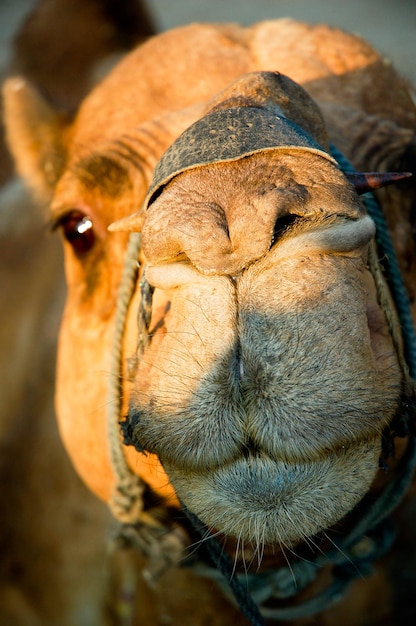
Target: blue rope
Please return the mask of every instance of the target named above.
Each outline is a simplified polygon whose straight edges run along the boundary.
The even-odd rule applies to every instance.
[[[195,530],[203,541],[213,565],[220,570],[232,591],[241,611],[248,619],[253,626],[264,626],[265,623],[257,605],[253,600],[246,587],[242,585],[238,577],[234,575],[234,568],[232,562],[219,543],[202,521],[181,502],[181,506]]]
[[[336,549],[310,562],[293,563],[291,568],[283,568],[245,576],[245,586],[240,580],[240,576],[235,574],[231,561],[218,542],[199,518],[182,505],[184,511],[206,547],[213,564],[219,568],[233,593],[242,612],[254,626],[264,626],[264,617],[273,620],[294,620],[321,612],[340,599],[354,579],[371,571],[373,562],[387,552],[395,538],[395,532],[389,516],[399,503],[411,482],[416,461],[416,441],[414,436],[410,436],[405,453],[400,461],[396,477],[389,484],[369,510],[367,501],[362,502],[363,513],[356,524]],[[393,298],[402,330],[404,345],[404,356],[413,379],[416,375],[416,336],[408,297],[394,248],[382,210],[373,196],[367,195],[362,197],[368,213],[376,224],[376,241],[379,255],[383,260],[385,276]],[[256,588],[261,590],[263,584],[271,589],[268,599],[274,596],[273,590],[283,592],[281,597],[290,597],[313,581],[321,567],[332,563],[334,581],[324,590],[310,599],[297,605],[277,608],[262,607],[262,614],[251,594],[256,595]],[[286,583],[289,575],[293,580],[293,570],[298,566],[305,569],[304,583],[287,594]],[[364,536],[372,542],[372,548],[362,557],[354,556],[354,548]],[[353,165],[332,145],[331,153],[344,171],[354,171]]]
[[[404,342],[404,355],[412,378],[416,378],[416,337],[408,295],[401,273],[400,268],[393,244],[382,209],[372,194],[366,194],[362,197],[368,213],[375,223],[376,227],[376,240],[379,256],[383,261],[385,276],[393,298],[402,330]],[[343,171],[354,171],[354,167],[337,148],[331,145],[331,153],[340,165]]]

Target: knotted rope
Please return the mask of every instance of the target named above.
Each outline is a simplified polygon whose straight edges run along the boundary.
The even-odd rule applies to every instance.
[[[120,596],[116,603],[115,608],[121,623],[130,626],[133,622],[133,607],[137,582],[136,565],[127,557],[129,547],[148,557],[147,567],[143,570],[142,575],[149,585],[153,585],[155,580],[167,569],[179,563],[182,558],[187,539],[179,527],[167,528],[144,511],[144,496],[147,486],[141,478],[132,472],[127,463],[122,444],[120,426],[123,397],[123,342],[128,311],[136,287],[139,270],[139,257],[141,246],[141,233],[131,233],[129,239],[117,299],[108,391],[107,428],[110,460],[115,479],[115,485],[108,504],[113,516],[121,524],[109,543],[109,555],[113,556],[116,550],[121,548],[125,553]],[[138,349],[133,363],[129,362],[129,378],[133,378],[138,359],[149,342],[148,331],[151,314],[151,299],[152,291],[143,274],[140,284],[141,294],[138,316]]]
[[[128,310],[136,286],[138,271],[138,262],[141,245],[141,233],[132,233],[129,239],[118,295],[115,316],[115,323],[111,356],[108,392],[107,429],[111,464],[116,480],[115,487],[108,504],[115,518],[124,524],[133,524],[139,522],[143,507],[143,496],[145,485],[141,478],[137,476],[130,470],[122,447],[119,423],[122,409],[123,387],[123,341]]]

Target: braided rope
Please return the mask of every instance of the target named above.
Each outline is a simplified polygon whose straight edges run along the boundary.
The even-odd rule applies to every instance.
[[[108,392],[107,429],[111,464],[116,480],[115,487],[108,505],[116,519],[125,524],[132,524],[138,522],[143,509],[143,494],[145,485],[141,478],[135,475],[130,469],[127,463],[121,441],[119,422],[122,408],[123,369],[122,368],[123,340],[128,309],[135,289],[138,272],[138,260],[141,243],[141,233],[131,233],[129,240],[117,300],[113,341],[111,353],[110,374]]]
[[[334,549],[305,560],[295,560],[288,566],[253,574],[248,573],[235,575],[233,565],[218,542],[201,520],[191,513],[182,505],[185,512],[204,543],[212,562],[219,572],[206,567],[196,568],[200,575],[216,580],[226,596],[233,600],[254,626],[261,624],[263,618],[275,621],[301,619],[324,611],[341,599],[353,581],[357,578],[371,573],[373,562],[383,556],[391,546],[395,538],[394,526],[389,522],[367,529],[368,518],[365,524],[358,523],[344,542],[338,543]],[[333,582],[310,599],[292,605],[273,607],[265,606],[265,602],[284,600],[294,597],[314,581],[322,569],[332,565]],[[394,495],[394,489],[389,493]]]
[[[398,260],[385,218],[378,202],[372,194],[367,194],[362,198],[368,213],[375,223],[376,227],[376,238],[378,257],[386,259],[384,270],[394,304],[401,327],[404,340],[403,350],[411,377],[416,379],[416,335],[407,291],[402,277]],[[340,165],[343,171],[354,171],[354,167],[336,147],[331,144],[331,152]]]
[[[239,577],[233,575],[233,564],[215,537],[210,532],[203,522],[181,502],[181,506],[200,538],[202,539],[214,566],[219,569],[230,587],[241,611],[248,619],[253,626],[264,626],[264,620],[257,605],[253,600],[247,589],[241,582]]]
[[[414,378],[416,377],[416,338],[409,300],[391,238],[383,215],[377,202],[373,196],[364,198],[364,202],[370,215],[376,224],[376,239],[379,252],[379,256],[385,256],[387,260],[385,267],[386,278],[392,295],[405,339],[404,344],[404,350],[405,358],[409,368],[410,375]]]

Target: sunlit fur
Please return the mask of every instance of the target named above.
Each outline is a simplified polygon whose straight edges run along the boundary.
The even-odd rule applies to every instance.
[[[128,233],[107,230],[117,219],[130,218],[118,230],[143,230],[143,252],[140,261],[155,288],[150,343],[142,356],[133,382],[128,364],[137,347],[138,287],[129,308],[123,344],[123,412],[132,445],[124,447],[130,466],[168,506],[166,516],[179,504],[176,495],[216,533],[224,532],[236,538],[229,542],[245,555],[251,547],[260,558],[266,542],[275,560],[300,550],[299,542],[315,546],[317,531],[330,540],[334,535],[330,526],[345,516],[380,477],[378,466],[383,431],[398,409],[403,384],[383,312],[379,307],[367,255],[374,228],[353,188],[333,163],[315,154],[288,149],[205,166],[176,176],[144,213],[140,213],[157,161],[177,136],[213,107],[242,106],[277,107],[329,150],[329,138],[363,171],[414,168],[415,109],[405,83],[388,63],[361,39],[324,26],[312,26],[280,19],[244,28],[233,25],[192,25],[161,34],[133,52],[86,98],[74,120],[62,129],[63,121],[25,81],[14,80],[6,85],[5,112],[8,136],[20,172],[39,195],[51,201],[51,217],[57,226],[74,209],[90,216],[95,244],[81,255],[69,241],[64,242],[68,293],[59,342],[56,403],[61,436],[77,471],[93,492],[108,502],[115,482],[107,438],[106,409],[115,310]],[[401,259],[406,284],[413,289],[416,263],[411,224],[413,194],[396,190],[379,196]],[[163,589],[163,602],[183,600],[176,583],[188,574],[178,567]],[[209,611],[221,601],[209,583],[210,595],[194,625],[207,623]],[[216,611],[212,624],[233,623],[231,607]],[[369,611],[348,609],[348,626],[373,612]],[[171,609],[172,622],[189,622],[187,611]],[[204,582],[194,577],[189,588],[200,590]],[[306,92],[282,74],[303,85],[319,106],[314,105]],[[145,607],[143,623],[157,623],[159,616],[149,619]]]
[[[386,329],[366,264],[367,246],[375,231],[335,166],[316,155],[295,154],[256,155],[239,161],[197,169],[178,176],[150,207],[143,227],[144,247],[151,262],[147,278],[169,298],[171,307],[156,331],[138,369],[128,417],[133,427],[132,441],[141,449],[158,454],[180,498],[209,525],[243,540],[294,543],[332,525],[347,513],[365,495],[377,473],[382,431],[397,409],[400,392],[400,375]],[[276,217],[260,224],[254,221],[257,203],[262,201],[262,216],[283,214],[287,206],[300,220],[281,234],[269,249]],[[170,217],[171,226],[165,246],[151,229],[162,213]],[[230,248],[214,258],[215,242],[227,233]],[[278,188],[281,169],[292,172],[290,189]],[[176,238],[182,243],[180,260],[167,260]],[[253,261],[252,255],[254,238],[269,242]],[[199,239],[197,226],[202,218],[208,234]],[[199,269],[189,263],[191,257]]]

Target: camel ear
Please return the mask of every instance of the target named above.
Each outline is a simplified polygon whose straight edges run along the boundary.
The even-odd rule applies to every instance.
[[[43,201],[48,201],[64,166],[66,155],[63,137],[65,128],[68,124],[63,115],[57,112],[49,105],[29,82],[21,78],[11,78],[6,81],[3,87],[4,107],[4,119],[8,144],[15,161],[17,171],[39,199]]]

